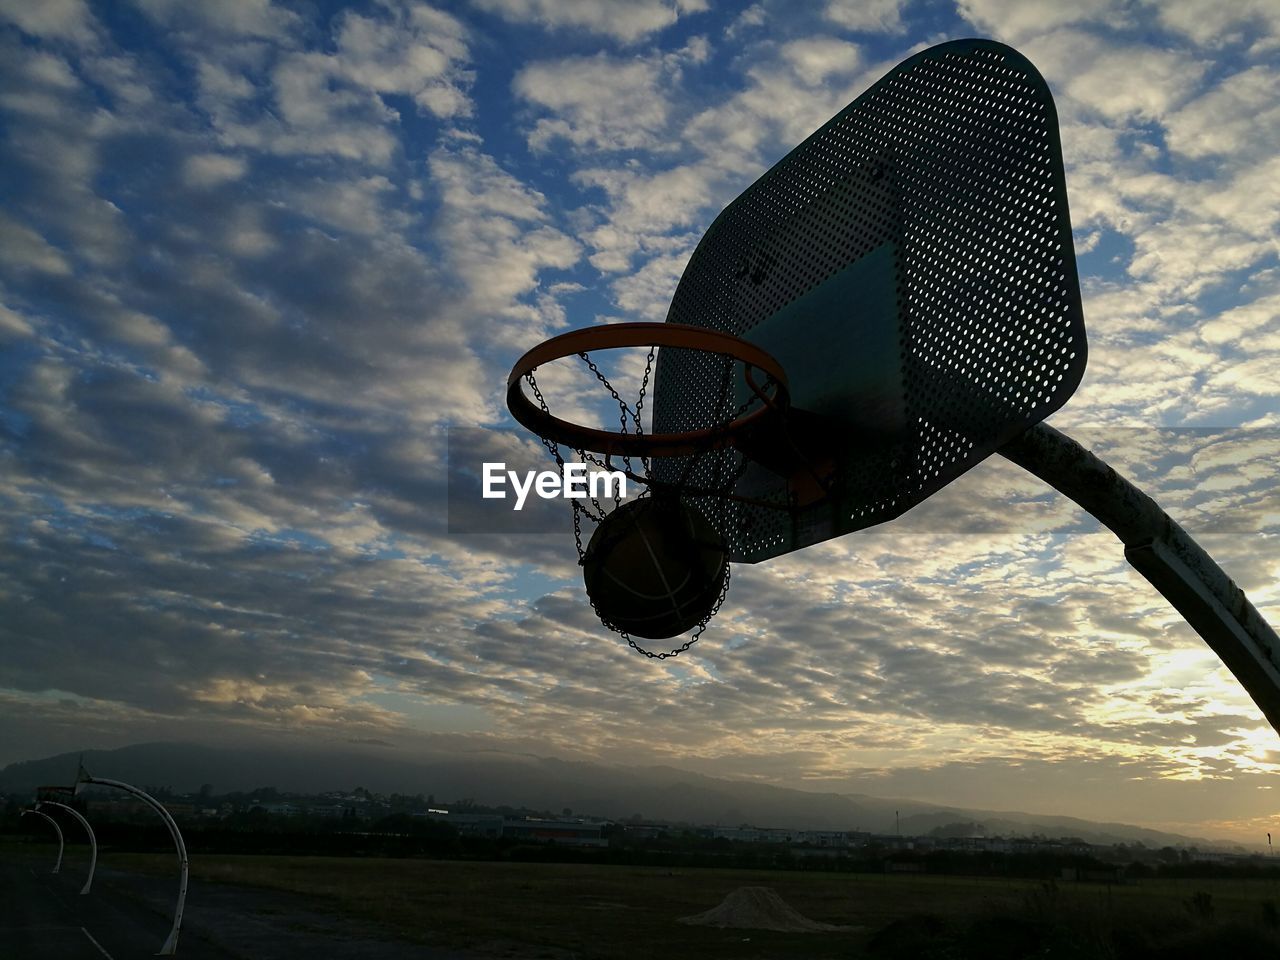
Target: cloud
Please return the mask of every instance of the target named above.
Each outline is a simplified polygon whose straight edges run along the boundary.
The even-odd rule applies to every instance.
[[[94,111],[91,94],[63,59],[46,52],[0,41],[0,87],[7,91],[0,99],[0,105],[16,122],[0,146],[16,189],[10,212],[40,222],[41,232],[75,248],[78,257],[100,263],[113,261],[119,253],[121,219],[118,208],[98,196],[91,186],[99,164],[99,143],[106,115]]]
[[[710,8],[705,0],[582,0],[473,0],[474,6],[518,23],[535,23],[547,29],[579,29],[611,37],[625,43],[632,43],[677,23],[680,17],[703,12]]]
[[[583,235],[594,250],[590,261],[598,270],[622,273],[630,268],[632,258],[641,251],[660,254],[674,249],[691,250],[693,236],[668,237],[670,230],[696,226],[705,215],[708,198],[716,195],[717,173],[709,164],[692,164],[647,173],[605,168],[590,168],[579,171],[574,178],[582,184],[603,189],[611,203],[607,219]]]
[[[1280,332],[1280,291],[1222,312],[1199,328],[1199,336],[1209,344],[1218,345],[1225,343],[1238,342],[1248,339],[1266,341],[1269,349],[1280,347],[1280,341],[1276,341],[1276,334]]]
[[[255,97],[257,87],[241,70],[239,65],[230,61],[225,63],[212,60],[207,55],[197,57],[195,65],[199,99],[202,107],[216,120],[219,113],[234,108]]]
[[[185,179],[188,185],[194,187],[211,187],[238,180],[245,176],[247,164],[244,158],[220,154],[198,154],[186,157],[184,172]]]
[[[1269,154],[1271,145],[1280,140],[1280,109],[1273,95],[1280,82],[1280,75],[1267,67],[1256,66],[1227,77],[1217,85],[1185,105],[1166,120],[1167,140],[1171,150],[1195,158],[1219,156],[1232,163]]]
[[[43,51],[28,51],[23,59],[23,72],[28,85],[34,89],[55,90],[61,92],[78,90],[80,82],[66,59]],[[11,97],[4,102],[11,109],[16,108],[19,112],[41,114],[41,110],[31,108],[18,99]]]
[[[670,303],[671,293],[680,279],[692,250],[686,249],[676,253],[651,257],[641,267],[616,281],[613,287],[618,304],[623,310],[642,319],[657,322],[664,320]]]
[[[1238,3],[1221,4],[1206,0],[1145,0],[1146,4],[1164,26],[1185,35],[1201,45],[1216,47],[1249,42],[1254,51],[1261,52],[1275,47],[1280,30],[1280,11],[1267,0],[1242,0]]]
[[[742,11],[734,21],[726,29],[726,36],[732,39],[747,31],[764,25],[768,20],[769,15],[763,3],[754,3]]]
[[[71,266],[64,255],[28,226],[0,213],[0,260],[4,261],[8,269],[34,271],[39,273],[64,276],[71,273]]]
[[[1038,36],[1025,44],[1023,51],[1049,80],[1052,87],[1108,120],[1161,120],[1188,99],[1197,88],[1209,65],[1207,59],[1191,59],[1186,53],[1138,43],[1115,43],[1080,30],[1062,29]]]
[[[391,18],[369,18],[350,12],[343,18],[337,37],[336,70],[358,85],[385,94],[402,94],[408,96],[420,107],[438,117],[447,118],[469,114],[472,106],[462,89],[471,75],[460,68],[469,58],[467,43],[468,31],[456,17],[424,4],[409,3]]]
[[[469,301],[478,314],[515,311],[525,321],[536,319],[532,311],[515,305],[518,298],[536,289],[540,272],[547,268],[567,269],[577,262],[581,251],[577,242],[548,223],[545,198],[502,170],[492,158],[471,147],[441,148],[433,153],[429,162],[432,179],[443,200],[439,228],[452,268],[467,286]],[[524,336],[532,332],[525,325]]]
[[[1092,338],[1104,337],[1104,350],[1094,350],[1085,384],[1068,409],[1076,416],[1127,412],[1165,422],[1236,423],[1265,412],[1265,403],[1232,404],[1227,367],[1241,364],[1251,383],[1265,390],[1266,338],[1250,341],[1229,363],[1197,343],[1197,328],[1212,328],[1220,297],[1238,289],[1237,308],[1267,289],[1247,282],[1250,272],[1264,271],[1274,254],[1273,232],[1280,210],[1280,195],[1272,188],[1274,123],[1258,91],[1267,77],[1256,68],[1218,70],[1200,50],[1160,50],[1120,34],[1102,35],[1066,27],[1035,38],[1024,47],[1056,93],[1075,226],[1094,228],[1092,253],[1079,247],[1088,316],[1105,319],[1090,324]],[[1097,279],[1118,266],[1126,274],[1123,284]],[[1143,82],[1125,82],[1121,76],[1128,70]],[[1246,355],[1257,355],[1257,363],[1247,364]]]
[[[826,20],[842,28],[858,32],[897,33],[902,31],[901,12],[906,0],[828,0],[822,13]]]
[[[860,51],[856,45],[833,38],[811,37],[785,44],[781,49],[782,59],[787,62],[803,82],[812,86],[818,86],[834,76],[848,75],[860,67]]]
[[[512,84],[515,94],[551,116],[539,118],[526,139],[534,151],[546,151],[559,140],[565,140],[582,152],[604,152],[622,150],[673,151],[669,129],[680,102],[685,68],[704,64],[711,55],[710,44],[702,37],[693,37],[679,50],[660,55],[614,57],[601,53],[594,56],[537,61],[519,70]]]
[[[12,23],[29,35],[53,41],[67,41],[78,46],[92,46],[96,41],[96,22],[84,0],[43,0],[39,3],[31,3],[24,0],[0,0],[0,19]]]
[[[371,17],[350,10],[333,22],[333,52],[294,50],[281,37],[277,46],[265,49],[234,45],[204,47],[195,55],[201,106],[209,115],[224,144],[280,154],[328,155],[386,166],[399,146],[396,128],[402,118],[387,98],[406,96],[419,112],[442,120],[467,116],[471,113],[468,31],[456,17],[421,3],[381,4]],[[277,109],[264,115],[258,100],[268,89]]]
[[[590,263],[602,272],[630,271],[637,256],[658,257],[662,262],[638,269],[633,277],[620,279],[615,289],[619,304],[654,319],[662,315],[673,284],[664,293],[660,284],[670,282],[672,264],[683,265],[696,240],[696,229],[708,223],[712,214],[763,170],[768,152],[779,153],[803,138],[852,98],[861,64],[859,47],[821,35],[796,39],[751,60],[744,90],[682,119],[678,135],[671,138],[671,152],[680,152],[688,159],[676,165],[652,164],[604,165],[594,161],[573,173],[576,183],[605,191],[607,205],[598,209],[599,223],[583,231],[583,239],[591,246]]]
[[[251,127],[224,126],[224,133],[232,143],[262,149],[274,153],[330,154],[344,159],[387,165],[399,144],[391,127],[398,118],[373,91],[333,82],[343,75],[337,58],[324,54],[306,53],[290,55],[273,70],[271,82],[279,114]]]
[[[562,138],[577,148],[595,150],[662,149],[669,113],[666,90],[661,89],[665,73],[662,62],[656,59],[622,59],[601,54],[588,58],[576,58],[531,64],[519,70],[512,84],[516,95],[552,113],[553,117],[539,119],[527,137],[533,150],[545,150]]]
[[[1052,32],[1063,26],[1082,23],[1091,23],[1115,27],[1124,23],[1123,5],[1117,5],[1111,0],[1091,0],[1070,4],[1055,3],[1051,0],[959,0],[958,13],[979,28],[987,35],[1017,45],[1033,37]]]
[[[398,233],[408,225],[411,219],[393,206],[400,195],[396,185],[382,174],[334,181],[316,181],[300,184],[294,188],[292,209],[304,213],[316,221],[350,234],[358,234],[372,237],[390,232]]]
[[[332,557],[261,537],[226,536],[217,524],[157,519],[155,532],[129,537],[128,551],[111,546],[126,541],[126,530],[107,513],[85,514],[75,529],[36,522],[28,528],[22,553],[41,564],[43,575],[28,580],[28,587],[64,597],[64,611],[52,615],[32,603],[18,608],[1,629],[10,643],[16,635],[43,635],[55,621],[69,625],[52,644],[33,647],[6,667],[6,681],[17,689],[42,689],[55,674],[62,690],[97,699],[107,689],[112,699],[146,711],[312,727],[351,721],[386,729],[395,718],[360,701],[376,687],[373,671],[390,672],[392,656],[409,653],[423,632],[414,624],[434,622],[428,633],[445,625],[429,604],[405,606],[397,617],[403,640],[393,642],[385,627],[376,646],[357,640],[377,603],[378,583],[425,591],[440,575],[420,564]],[[130,650],[110,652],[94,640],[100,630],[117,630],[132,619],[142,631]],[[243,577],[252,567],[305,606],[262,604],[258,588]],[[329,640],[300,659],[288,651],[321,624],[315,616],[329,621]],[[143,584],[126,603],[115,598],[121,579]],[[304,569],[324,578],[308,586],[287,586]],[[338,656],[318,672],[312,659],[326,648]],[[148,677],[169,664],[172,683],[156,683]],[[100,618],[81,615],[94,603],[103,605]],[[470,587],[478,602],[482,584],[473,576]],[[54,667],[58,657],[68,657],[63,669]]]
[[[777,157],[805,138],[850,101],[866,84],[867,78],[856,75],[860,62],[856,46],[820,36],[792,40],[770,57],[756,58],[748,68],[742,88],[723,102],[714,104],[692,117],[683,134],[687,142],[700,145],[722,168],[733,169],[742,180],[755,174],[764,156]]]
[[[179,0],[133,0],[134,4],[159,24],[167,28],[224,36],[278,40],[284,39],[288,31],[300,25],[300,17],[270,0],[223,0],[216,4],[189,4]]]

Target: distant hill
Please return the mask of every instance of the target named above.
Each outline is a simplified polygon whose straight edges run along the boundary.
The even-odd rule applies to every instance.
[[[1101,844],[1141,842],[1150,847],[1193,845],[1212,849],[1225,844],[1128,825],[1004,811],[976,811],[905,800],[832,793],[815,793],[750,782],[719,779],[663,766],[625,767],[495,751],[428,755],[407,759],[368,750],[341,748],[321,753],[301,753],[272,748],[229,749],[182,743],[147,743],[111,750],[85,750],[84,764],[91,773],[144,786],[166,787],[178,792],[195,792],[207,782],[219,793],[271,786],[286,792],[315,793],[364,787],[377,793],[428,794],[445,804],[464,799],[491,806],[504,805],[621,819],[637,815],[646,819],[706,824],[775,826],[796,829],[860,830],[892,834],[897,812],[903,834],[922,835],[937,827],[960,822],[976,822],[987,835],[1071,836]],[[74,780],[80,753],[67,754],[11,764],[0,771],[0,793],[30,794],[40,785],[68,785]]]

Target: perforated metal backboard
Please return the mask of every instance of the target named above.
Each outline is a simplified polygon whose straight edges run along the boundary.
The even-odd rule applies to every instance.
[[[727,540],[734,561],[756,562],[898,517],[1062,405],[1079,384],[1086,362],[1086,346],[1055,109],[1047,85],[1033,66],[1013,49],[988,40],[960,40],[929,48],[903,62],[784,158],[720,214],[696,249],[674,295],[667,321],[717,328],[759,343],[780,359],[790,381],[795,415],[788,430],[760,438],[749,459],[734,449],[705,454],[693,464],[689,483],[709,487],[740,470],[736,493],[780,508],[715,497],[693,498]],[[727,389],[726,358],[692,351],[659,351],[655,376],[654,430],[672,432],[714,426],[745,398],[741,384]],[[679,479],[690,464],[673,459],[654,466],[657,479]],[[797,493],[796,464],[819,481],[816,494]]]

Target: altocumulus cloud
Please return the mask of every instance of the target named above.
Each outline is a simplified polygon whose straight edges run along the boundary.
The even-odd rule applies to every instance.
[[[1057,94],[1092,346],[1088,378],[1057,421],[1111,458],[1192,527],[1273,621],[1280,618],[1275,462],[1280,337],[1275,85],[1280,24],[1268,4],[958,2],[954,9],[897,3],[756,4],[728,12],[704,3],[479,0],[475,3],[368,2],[322,16],[305,4],[248,0],[211,4],[0,1],[0,177],[7,199],[0,215],[0,703],[4,757],[157,735],[351,737],[405,745],[435,729],[406,703],[472,709],[477,739],[538,741],[550,750],[669,762],[785,783],[906,793],[981,806],[1020,806],[1243,832],[1267,814],[1257,776],[1277,770],[1274,734],[1200,641],[1122,559],[1118,545],[1050,491],[1005,463],[988,462],[903,521],[736,574],[725,610],[691,655],[657,665],[631,655],[597,624],[581,593],[566,512],[564,535],[448,535],[446,438],[451,427],[493,431],[477,452],[528,443],[504,415],[501,384],[515,355],[556,330],[612,319],[660,319],[689,253],[719,208],[892,64],[941,35],[991,34],[1025,48]],[[576,416],[599,411],[591,383],[548,370],[548,395]]]

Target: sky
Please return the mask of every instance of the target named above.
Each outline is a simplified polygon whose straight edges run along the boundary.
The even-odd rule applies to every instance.
[[[758,565],[737,566],[723,611],[691,652],[663,663],[640,658],[596,621],[584,597],[567,508],[557,529],[462,534],[448,527],[449,440],[471,431],[506,451],[538,449],[504,410],[504,378],[518,355],[555,332],[615,320],[662,320],[687,258],[716,214],[782,156],[903,58],[938,41],[981,35],[1015,45],[1041,70],[1056,98],[1090,353],[1082,387],[1050,421],[1112,461],[1195,534],[1272,623],[1280,622],[1280,244],[1280,7],[1271,0],[955,0],[825,0],[728,4],[707,0],[473,0],[463,3],[232,0],[0,1],[0,763],[154,739],[325,747],[356,742],[401,758],[426,750],[501,749],[620,763],[657,763],[789,786],[1121,821],[1256,844],[1280,819],[1280,740],[1229,673],[1159,594],[1125,564],[1120,543],[1040,482],[995,456],[902,519]],[[595,410],[592,382],[553,382],[568,412]]]

